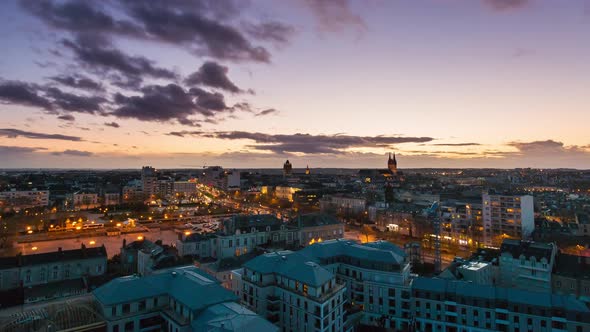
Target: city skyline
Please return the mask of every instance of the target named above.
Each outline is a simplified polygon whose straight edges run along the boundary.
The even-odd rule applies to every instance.
[[[254,1],[113,1],[104,3],[75,1],[12,1],[0,3],[0,23],[5,47],[0,62],[0,168],[135,168],[149,164],[159,168],[186,168],[220,164],[230,168],[280,168],[286,158],[297,168],[333,168],[384,167],[388,152],[396,152],[401,168],[507,168],[522,167],[587,169],[590,161],[590,142],[584,128],[590,118],[587,106],[590,101],[584,87],[590,86],[590,47],[586,41],[590,32],[590,2],[584,1],[503,0],[398,2],[382,1]]]

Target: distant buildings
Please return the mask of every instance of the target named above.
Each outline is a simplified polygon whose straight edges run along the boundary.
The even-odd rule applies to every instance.
[[[226,170],[219,166],[212,166],[204,169],[199,176],[199,181],[204,184],[210,186],[225,190],[240,190],[241,186],[241,181],[240,172],[236,170]]]
[[[24,255],[20,254],[10,257],[0,257],[0,290],[6,290],[21,287],[30,287],[70,280],[79,279],[83,277],[99,276],[105,274],[107,265],[107,254],[104,246],[98,247],[85,247],[83,244],[80,249],[64,250],[60,248],[55,252]]]
[[[283,176],[291,176],[292,174],[292,165],[289,160],[286,160],[286,161],[283,166]]]
[[[516,195],[512,196],[502,195],[482,194],[483,212],[483,236],[484,244],[497,246],[503,239],[507,237],[526,240],[530,238],[534,229],[534,216],[533,197],[529,195],[519,196]]]
[[[155,168],[148,166],[143,166],[141,172],[141,176],[142,190],[143,194],[148,197],[152,197],[156,194],[158,189],[158,185],[157,180],[158,180],[157,175]]]
[[[172,332],[205,331],[278,331],[276,327],[253,312],[245,308],[237,303],[238,299],[233,293],[221,287],[217,281],[197,268],[191,266],[160,271],[159,273],[144,277],[132,276],[117,278],[98,288],[93,293],[100,312],[106,321],[108,332],[136,331],[168,331]]]
[[[339,194],[335,194],[333,195],[325,195],[319,200],[320,204],[320,211],[323,213],[329,213],[352,214],[361,213],[365,211],[366,205],[366,199],[357,197],[351,195]]]
[[[240,256],[253,251],[258,247],[299,247],[318,241],[343,237],[344,227],[338,220],[330,216],[318,214],[301,215],[287,223],[271,215],[236,215],[223,221],[223,231],[211,234],[194,234],[182,235],[176,244],[180,256],[198,256],[202,258],[208,258],[221,259]]]
[[[0,210],[8,208],[19,210],[28,208],[41,207],[47,207],[49,204],[49,190],[39,190],[35,189],[29,190],[20,190],[12,189],[8,191],[0,192]]]
[[[95,208],[100,206],[99,196],[95,193],[83,191],[79,191],[66,195],[67,203],[68,208],[79,210],[86,210]]]

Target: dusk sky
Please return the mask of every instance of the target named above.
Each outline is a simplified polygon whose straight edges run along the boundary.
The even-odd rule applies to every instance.
[[[399,168],[458,167],[487,167],[590,168],[590,1],[582,0],[294,0],[276,1],[122,0],[92,1],[8,0],[0,2],[0,113],[0,168],[138,168],[145,164],[161,168],[183,168],[219,165],[229,168],[267,167],[278,168],[289,158],[296,168],[343,167],[384,168],[388,152],[397,152]]]

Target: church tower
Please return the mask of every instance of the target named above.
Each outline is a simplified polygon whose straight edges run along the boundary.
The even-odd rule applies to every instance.
[[[292,164],[291,164],[288,159],[284,164],[283,167],[283,176],[291,176],[292,172]]]
[[[389,153],[388,166],[388,168],[392,174],[397,175],[398,172],[397,167],[397,163],[395,153],[393,155],[393,159],[391,153]]]

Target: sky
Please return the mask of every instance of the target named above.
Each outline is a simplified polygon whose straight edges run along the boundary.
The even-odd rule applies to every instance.
[[[145,164],[161,168],[188,168],[219,165],[229,168],[279,168],[287,158],[298,168],[347,167],[385,168],[388,152],[396,152],[399,168],[459,167],[494,168],[590,168],[590,93],[590,0],[365,0],[119,0],[97,1],[73,0],[8,0],[0,2],[0,119],[0,168],[138,168]]]

